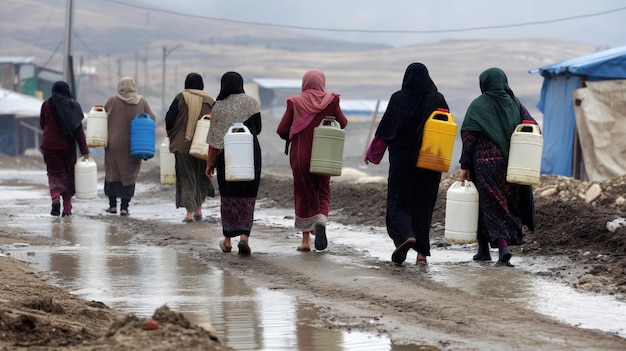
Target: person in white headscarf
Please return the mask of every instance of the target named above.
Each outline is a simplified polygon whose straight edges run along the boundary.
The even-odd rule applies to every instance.
[[[146,100],[138,94],[134,80],[130,77],[123,77],[118,84],[117,93],[109,98],[104,107],[107,113],[108,137],[107,146],[105,150],[105,180],[104,191],[109,200],[109,205],[104,211],[113,214],[117,213],[117,198],[121,199],[120,215],[125,216],[129,214],[128,209],[131,198],[134,196],[136,180],[141,166],[141,159],[130,155],[130,127],[132,121],[138,113],[144,112],[150,115],[151,120],[155,120],[155,116]]]

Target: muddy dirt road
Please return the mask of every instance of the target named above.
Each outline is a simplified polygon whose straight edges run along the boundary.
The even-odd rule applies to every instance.
[[[428,267],[416,267],[410,259],[402,266],[372,256],[364,249],[333,242],[333,232],[329,231],[329,248],[323,252],[300,253],[295,250],[300,238],[290,226],[256,222],[250,242],[253,253],[248,257],[222,253],[217,246],[221,233],[217,198],[207,200],[204,222],[188,224],[144,219],[133,215],[133,209],[149,204],[173,202],[173,188],[158,185],[158,173],[147,168],[139,180],[154,183],[149,192],[136,195],[128,218],[97,213],[82,213],[77,208],[77,214],[106,222],[119,232],[133,233],[135,242],[147,245],[168,247],[188,254],[209,265],[242,279],[250,286],[278,290],[321,308],[321,319],[315,323],[326,328],[367,332],[390,337],[397,350],[468,350],[626,350],[626,338],[614,334],[567,324],[488,292],[495,289],[524,289],[517,277],[532,274],[521,269],[478,264],[471,261],[472,249],[467,248],[467,258],[456,262],[441,262],[434,258]],[[25,267],[8,258],[0,258],[0,271],[5,288],[0,293],[0,349],[51,350],[63,345],[65,350],[143,349],[162,350],[219,350],[228,348],[217,340],[219,336],[186,322],[174,311],[161,311],[161,328],[159,333],[148,334],[141,319],[134,319],[95,302],[83,301],[37,278],[46,274],[30,274]],[[583,289],[614,295],[623,300],[624,288],[624,227],[613,233],[606,230],[606,223],[622,215],[622,210],[611,205],[599,206],[538,196],[537,202],[538,219],[543,233],[528,233],[528,245],[514,248],[514,262],[557,254],[569,256],[573,264],[548,273],[549,278]],[[384,226],[384,184],[362,184],[335,182],[332,187],[331,221],[344,223],[358,236],[366,237],[372,228]],[[433,275],[438,264],[463,266],[493,277],[489,286],[477,286],[471,294],[439,281]],[[284,216],[292,216],[290,179],[267,175],[263,179],[259,196],[259,208],[284,209]],[[8,224],[22,210],[27,199],[17,199],[1,209],[5,222],[0,225],[1,243],[19,242],[55,245],[52,240]],[[546,178],[538,192],[553,187],[560,193],[567,191],[574,193],[581,184]],[[432,236],[433,245],[445,247],[442,232],[443,215],[440,200]],[[579,232],[594,235],[594,239],[582,244],[583,235],[571,233],[566,225],[572,221]],[[48,212],[47,204],[31,204],[34,212]],[[605,199],[625,194],[621,188],[612,195],[604,194]],[[582,276],[595,283],[584,288]],[[441,183],[444,193],[450,183],[449,179]],[[578,207],[585,213],[570,213]],[[569,218],[558,219],[559,213]]]

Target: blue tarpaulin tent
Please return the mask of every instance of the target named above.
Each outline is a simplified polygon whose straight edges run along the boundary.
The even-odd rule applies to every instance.
[[[529,73],[540,73],[544,78],[540,100],[537,107],[543,114],[543,132],[544,141],[541,170],[541,174],[553,174],[567,176],[572,176],[575,168],[574,161],[575,136],[576,124],[572,94],[574,90],[582,87],[585,81],[593,81],[619,79],[626,79],[626,46],[622,46],[563,61],[530,70]]]

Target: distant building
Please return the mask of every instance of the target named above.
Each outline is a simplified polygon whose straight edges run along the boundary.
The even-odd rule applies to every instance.
[[[281,117],[285,107],[287,99],[292,96],[299,94],[301,91],[302,82],[298,79],[255,78],[252,80],[258,87],[258,98],[262,108],[272,110],[277,117]],[[377,104],[378,102],[378,111],[376,119],[378,121],[384,112],[387,106],[387,101],[365,100],[351,100],[342,98],[340,101],[340,106],[343,112],[350,121],[357,122],[371,122]]]

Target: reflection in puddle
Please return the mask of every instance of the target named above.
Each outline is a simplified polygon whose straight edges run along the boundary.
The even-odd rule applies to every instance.
[[[168,248],[139,246],[126,243],[132,236],[107,233],[110,227],[105,223],[73,217],[72,221],[53,221],[47,225],[51,235],[68,243],[57,247],[44,246],[12,245],[9,250],[14,258],[30,262],[37,269],[52,272],[57,280],[74,294],[88,300],[100,301],[111,307],[144,317],[150,317],[157,308],[165,304],[174,310],[184,313],[190,321],[197,324],[208,323],[213,326],[224,343],[238,350],[364,350],[417,350],[417,346],[396,346],[389,339],[362,333],[349,333],[317,328],[312,325],[319,319],[319,313],[313,305],[299,303],[292,297],[274,290],[250,288],[240,279],[226,275],[222,270],[207,266],[189,256]]]
[[[107,223],[82,217],[81,213],[96,213],[101,210],[98,203],[77,201],[75,208],[78,215],[68,219],[50,219],[47,188],[36,185],[46,181],[45,171],[12,175],[23,182],[0,183],[0,200],[7,200],[5,210],[14,213],[24,213],[25,208],[39,206],[35,215],[29,214],[4,224],[25,229],[30,233],[59,239],[63,244],[59,246],[36,246],[14,245],[9,248],[12,256],[32,263],[37,269],[52,272],[62,285],[69,286],[73,293],[85,299],[100,301],[113,308],[147,317],[164,304],[183,313],[194,323],[211,323],[226,344],[239,350],[387,350],[394,351],[436,349],[428,346],[395,345],[388,339],[357,332],[347,333],[317,328],[311,325],[320,318],[314,306],[299,303],[289,296],[274,290],[252,289],[239,279],[170,249],[129,244],[132,235],[116,233]],[[571,325],[602,330],[626,337],[626,327],[623,322],[626,306],[610,297],[582,293],[536,274],[537,266],[545,270],[563,263],[550,261],[527,263],[524,259],[514,258],[516,277],[511,279],[510,270],[471,262],[472,250],[466,247],[456,246],[447,249],[433,248],[426,273],[432,279],[474,294],[506,299]],[[383,228],[359,228],[359,235],[354,235],[354,229],[330,222],[329,227],[332,245],[347,245],[361,253],[387,262],[394,248]],[[285,211],[262,207],[254,213],[258,221],[289,228],[294,220],[285,218]],[[167,220],[158,206],[144,206],[132,215],[136,218]],[[415,261],[415,251],[407,256],[407,262]]]

